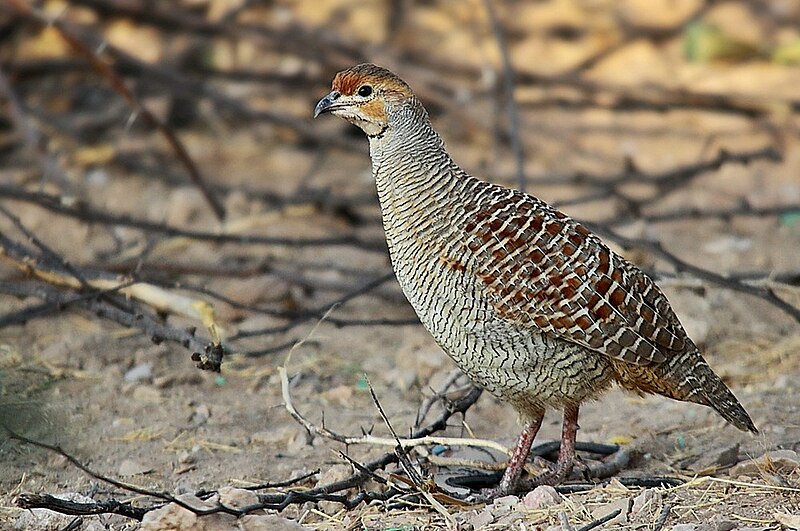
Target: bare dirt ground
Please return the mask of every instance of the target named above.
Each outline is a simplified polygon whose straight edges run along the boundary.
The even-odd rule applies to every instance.
[[[167,341],[155,345],[147,335],[72,306],[0,330],[0,413],[3,423],[35,439],[57,444],[95,472],[144,487],[176,494],[278,481],[320,469],[302,488],[329,482],[351,473],[339,450],[362,463],[391,449],[372,445],[345,445],[307,434],[285,410],[278,367],[287,367],[294,406],[315,423],[339,433],[389,435],[365,385],[368,379],[398,434],[409,433],[421,402],[443,383],[454,366],[419,325],[394,280],[338,305],[334,301],[391,271],[386,252],[347,245],[279,245],[212,242],[77,219],[4,195],[1,203],[41,240],[73,264],[139,277],[214,306],[216,322],[231,350],[219,374],[197,370],[186,347]],[[686,31],[675,31],[700,3],[625,2],[626,8],[555,2],[509,3],[500,10],[519,84],[516,93],[528,191],[558,204],[574,218],[599,222],[629,238],[656,240],[686,263],[723,275],[749,274],[796,308],[800,305],[800,120],[797,113],[800,70],[761,53],[706,63],[686,60]],[[268,41],[200,39],[134,17],[102,18],[90,7],[72,7],[66,18],[102,31],[114,44],[148,62],[201,53],[215,69],[280,73],[279,81],[207,76],[213,88],[259,109],[292,117],[292,124],[228,117],[202,97],[177,133],[229,212],[225,224],[219,224],[161,136],[140,121],[124,129],[130,110],[103,78],[78,70],[52,77],[21,74],[23,65],[45,58],[72,58],[57,37],[31,26],[2,59],[34,126],[50,139],[44,155],[32,153],[5,119],[2,182],[16,189],[58,195],[65,206],[80,204],[190,230],[304,239],[351,237],[380,244],[382,232],[364,138],[336,119],[311,121],[311,111],[337,69],[356,59],[340,51],[315,61]],[[645,490],[611,483],[540,508],[506,501],[487,508],[449,508],[462,529],[565,529],[560,512],[577,528],[619,508],[623,513],[605,528],[651,529],[660,524],[677,531],[799,528],[800,514],[800,331],[796,320],[764,300],[681,273],[646,247],[621,252],[658,277],[688,331],[752,416],[761,434],[741,434],[707,408],[616,391],[582,408],[579,440],[635,445],[639,455],[619,476],[673,476],[689,481],[683,486]],[[271,27],[301,23],[310,28],[334,28],[369,59],[389,65],[417,88],[456,161],[476,176],[514,186],[516,167],[508,141],[496,39],[481,3],[432,2],[410,8],[400,33],[373,35],[387,6],[351,8],[346,2],[286,2],[242,12],[241,19]],[[0,529],[47,528],[15,505],[22,491],[144,501],[85,474],[62,456],[6,438],[0,440]],[[327,502],[289,506],[281,515],[316,529],[445,529],[447,518],[432,510],[363,505],[349,511]],[[800,38],[794,25],[755,15],[746,2],[723,2],[703,11],[702,19],[740,32],[735,37],[773,48]],[[484,395],[463,419],[454,416],[445,435],[477,437],[513,446],[519,428],[511,408]],[[660,189],[651,177],[716,157],[770,148],[781,151],[782,161],[731,162]],[[166,90],[139,77],[130,81],[143,101],[164,117],[176,105]],[[82,529],[136,529],[138,522],[119,516],[84,517]],[[718,97],[742,111],[721,110],[674,96],[682,91]],[[37,297],[0,297],[3,316],[42,302]],[[581,68],[578,88],[531,81]],[[622,93],[668,100],[664,108],[618,104]],[[286,313],[311,307],[331,312],[288,327]],[[558,439],[560,417],[551,411],[538,438]],[[5,284],[33,281],[12,264],[0,269]],[[5,216],[0,231],[11,239],[30,242]],[[166,321],[176,328],[204,326],[196,320],[169,314]],[[46,155],[62,170],[43,177],[39,164]],[[629,38],[622,27],[650,30],[658,38]],[[486,459],[488,455],[451,448],[448,457]],[[743,213],[745,209],[784,208],[776,215]],[[612,186],[628,163],[633,177]],[[446,74],[435,61],[463,65]],[[412,59],[433,48],[428,64]],[[204,287],[222,298],[180,287]],[[355,322],[376,319],[396,321],[387,325]],[[71,516],[47,524],[63,529]],[[780,16],[800,18],[797,6]]]

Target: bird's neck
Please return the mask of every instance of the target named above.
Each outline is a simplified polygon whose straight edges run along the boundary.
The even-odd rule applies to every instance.
[[[370,137],[370,153],[380,201],[384,210],[395,208],[400,203],[430,207],[441,206],[443,202],[456,200],[450,192],[461,182],[471,178],[454,163],[445,149],[443,140],[433,129],[426,112],[419,102],[415,101],[389,111],[390,126],[380,136]]]

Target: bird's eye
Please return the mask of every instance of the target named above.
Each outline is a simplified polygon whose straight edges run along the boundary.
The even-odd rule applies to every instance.
[[[362,97],[367,97],[371,95],[373,90],[371,86],[369,85],[362,85],[358,90],[358,95]]]

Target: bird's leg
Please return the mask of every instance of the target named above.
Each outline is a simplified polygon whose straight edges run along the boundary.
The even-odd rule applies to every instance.
[[[538,475],[525,483],[526,490],[540,485],[555,485],[560,483],[569,476],[573,468],[575,457],[576,436],[578,428],[578,417],[579,409],[578,405],[569,405],[564,408],[563,418],[562,435],[558,459],[552,470]]]
[[[500,482],[497,487],[483,490],[479,496],[472,497],[471,500],[478,502],[487,501],[513,493],[529,456],[532,444],[541,426],[543,418],[543,413],[525,423],[516,446],[510,459]]]

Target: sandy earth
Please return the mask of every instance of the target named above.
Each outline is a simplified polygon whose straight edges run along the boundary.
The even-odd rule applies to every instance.
[[[389,435],[364,385],[367,376],[397,432],[408,433],[422,400],[443,382],[454,366],[419,325],[338,327],[314,319],[285,332],[230,342],[239,353],[306,339],[300,346],[256,357],[230,354],[220,375],[196,370],[187,350],[173,343],[153,344],[148,338],[84,312],[67,311],[0,330],[0,417],[31,437],[57,444],[97,472],[152,489],[180,493],[280,480],[321,468],[323,483],[349,472],[338,452],[344,445],[319,437],[311,439],[284,409],[278,367],[287,366],[294,406],[311,420],[339,433]],[[779,529],[800,521],[800,331],[795,321],[762,300],[671,273],[670,267],[646,251],[633,249],[625,254],[646,269],[667,273],[660,281],[687,329],[753,417],[760,435],[740,434],[707,408],[614,391],[581,409],[580,441],[634,443],[641,454],[621,475],[668,475],[692,480],[687,486],[650,492],[616,486],[568,496],[547,508],[497,504],[489,509],[451,509],[463,527],[545,529],[558,524],[561,511],[578,527],[638,499],[638,509],[611,526],[652,529],[665,504],[672,506],[665,529]],[[642,171],[654,173],[712,158],[720,147],[736,153],[775,144],[776,127],[784,161],[722,166],[665,195],[645,211],[651,215],[688,207],[701,210],[733,208],[744,198],[753,206],[800,204],[800,121],[778,110],[767,118],[771,128],[745,117],[694,110],[618,112],[603,109],[539,108],[523,104],[521,115],[530,192],[557,203],[591,191],[569,177],[575,174],[616,175],[629,155]],[[211,117],[179,132],[208,180],[231,187],[222,198],[230,212],[229,225],[245,233],[303,237],[353,235],[377,242],[382,236],[365,142],[336,119],[310,122],[310,112],[326,84],[289,94],[271,86],[266,101],[327,134],[351,139],[361,147],[323,151],[303,144],[296,134],[274,126],[230,123]],[[238,302],[281,309],[325,307],[351,289],[390,271],[387,255],[339,246],[301,248],[207,243],[81,223],[20,202],[5,202],[27,227],[75,264],[129,267],[149,243],[147,263],[230,267],[267,261],[271,271],[238,279],[199,274],[171,275],[143,267],[155,279],[209,287]],[[170,153],[159,137],[142,128],[101,139],[100,144],[113,146],[118,158],[99,164],[85,163],[90,146],[61,142],[62,163],[76,170],[68,191],[99,208],[199,230],[220,228],[194,188],[166,183],[151,172],[118,163],[126,156],[158,166]],[[626,236],[654,238],[687,262],[717,272],[797,273],[800,262],[800,219],[788,216],[622,223],[614,228]],[[95,498],[139,499],[90,478],[59,455],[0,438],[0,528],[25,528],[14,500],[18,493],[81,493]],[[456,160],[474,174],[513,185],[514,165],[507,145],[494,139],[496,108],[479,80],[450,80],[450,84],[469,83],[468,104],[437,108],[432,117]],[[345,514],[334,504],[288,508],[283,515],[320,529],[440,529],[444,517],[432,511],[362,507]],[[721,67],[711,75],[690,64],[675,74],[695,90],[716,90],[714,80],[743,95],[783,98],[797,76],[796,69],[758,61]],[[464,419],[453,418],[447,436],[475,436],[513,446],[519,427],[510,408],[484,395]],[[332,310],[328,317],[342,319],[412,319],[413,314],[394,281]],[[655,50],[633,44],[594,69],[598,80],[650,60],[674,61],[676,43]],[[224,336],[285,324],[285,320],[213,301]],[[361,197],[346,213],[310,203],[275,208],[251,190],[285,194],[314,189],[324,197]],[[606,220],[626,213],[620,201],[610,199],[563,207],[578,219]],[[24,159],[4,170],[2,180],[36,189]],[[409,65],[406,78],[432,99],[447,100],[420,70]],[[134,529],[137,524],[121,517],[105,515],[85,520],[98,529]],[[368,460],[387,450],[373,445],[350,445],[345,449],[353,459]],[[540,434],[541,441],[558,438],[561,418],[551,411]],[[633,198],[651,193],[653,187],[638,180],[622,188]],[[37,301],[3,297],[0,312],[7,313]],[[796,282],[792,292],[782,292],[787,301],[800,306]],[[518,94],[523,103],[542,95],[528,88]],[[167,321],[179,327],[198,324],[171,315]],[[14,268],[0,270],[7,281],[21,278]],[[182,178],[181,168],[172,162],[163,169]],[[476,454],[454,449],[451,457],[473,458]],[[2,233],[20,238],[4,219]],[[61,185],[51,181],[45,188],[55,194]],[[521,40],[513,52],[535,43]],[[771,463],[763,454],[780,450]]]

